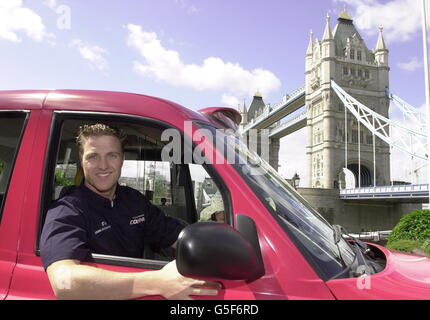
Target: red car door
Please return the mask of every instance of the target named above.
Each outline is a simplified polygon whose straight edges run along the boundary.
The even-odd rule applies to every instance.
[[[28,165],[29,169],[27,173],[16,187],[17,192],[21,194],[21,198],[15,201],[15,205],[19,205],[22,216],[20,223],[19,243],[17,263],[15,267],[8,296],[7,299],[33,299],[48,298],[50,294],[47,279],[43,272],[38,272],[38,265],[40,265],[40,258],[35,255],[35,237],[37,230],[37,220],[39,209],[44,163],[50,127],[50,121],[52,112],[44,110],[37,110],[38,119],[37,124],[30,121],[27,129],[28,135],[34,138],[28,149],[26,149],[23,161]]]
[[[8,293],[13,273],[17,258],[17,253],[19,242],[19,231],[24,199],[24,191],[28,182],[27,177],[28,171],[31,165],[29,161],[34,140],[36,136],[37,123],[39,118],[39,111],[17,111],[11,110],[0,110],[0,192],[1,196],[0,205],[0,299],[5,299]]]

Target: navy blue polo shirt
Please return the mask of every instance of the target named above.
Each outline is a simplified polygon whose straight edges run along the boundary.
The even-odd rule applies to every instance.
[[[89,257],[90,253],[142,258],[145,244],[166,248],[172,246],[184,226],[182,222],[174,218],[166,216],[159,208],[151,204],[148,199],[135,189],[118,185],[116,191],[115,197],[112,202],[92,191],[82,184],[78,187],[74,187],[61,198],[55,202],[48,211],[40,240],[40,251],[43,264],[45,269],[53,262],[66,259],[72,259],[81,261]]]

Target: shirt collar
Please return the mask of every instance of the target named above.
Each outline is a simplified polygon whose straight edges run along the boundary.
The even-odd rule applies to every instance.
[[[121,189],[119,184],[117,182],[117,185],[115,193],[112,201],[98,194],[90,189],[82,182],[83,183],[79,186],[83,192],[85,197],[86,197],[97,204],[105,207],[109,207],[109,208],[113,207],[113,203],[119,199],[121,193],[120,189]]]

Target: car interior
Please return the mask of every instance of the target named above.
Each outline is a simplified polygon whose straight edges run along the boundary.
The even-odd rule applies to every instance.
[[[219,179],[213,179],[216,175],[210,166],[191,163],[183,163],[177,164],[162,160],[162,150],[169,141],[162,141],[161,137],[162,133],[167,127],[163,124],[151,120],[143,121],[131,121],[127,119],[101,119],[81,118],[70,118],[58,116],[52,129],[51,141],[48,152],[51,156],[46,165],[50,172],[45,178],[45,202],[42,209],[42,216],[39,222],[39,237],[43,225],[44,217],[51,203],[61,197],[70,186],[79,185],[83,179],[83,175],[80,163],[76,139],[80,125],[101,122],[117,128],[123,131],[126,135],[124,151],[125,159],[119,184],[137,189],[166,214],[180,220],[186,225],[202,221],[200,213],[209,210],[212,202],[221,198],[221,207],[224,207],[224,202],[226,191]],[[145,259],[168,260],[173,259],[172,253],[163,253],[157,256],[158,248],[145,249]]]
[[[0,121],[0,219],[3,207],[3,201],[5,198],[14,164],[16,155],[16,151],[18,147],[23,130],[26,119],[26,113],[22,112],[7,112],[1,114]]]

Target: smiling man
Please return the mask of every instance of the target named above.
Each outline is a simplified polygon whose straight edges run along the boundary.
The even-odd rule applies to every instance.
[[[77,143],[84,175],[84,182],[79,186],[74,188],[56,202],[48,211],[41,238],[41,258],[55,294],[58,298],[71,299],[124,299],[141,297],[147,295],[160,295],[170,299],[190,299],[189,295],[216,295],[218,285],[183,277],[177,270],[175,261],[170,262],[161,270],[136,273],[120,273],[80,264],[93,253],[142,258],[145,244],[158,246],[162,248],[175,247],[177,238],[184,225],[176,219],[166,216],[163,212],[153,205],[138,191],[118,184],[124,159],[124,135],[118,130],[103,124],[96,124],[91,126],[86,125],[82,127],[77,138]]]
[[[111,128],[101,124],[97,124],[93,126],[84,126],[77,138],[77,143],[79,147],[79,152],[82,166],[85,178],[84,185],[92,191],[112,201],[117,187],[117,183],[121,175],[121,169],[124,161],[123,148],[124,138],[120,131]]]

